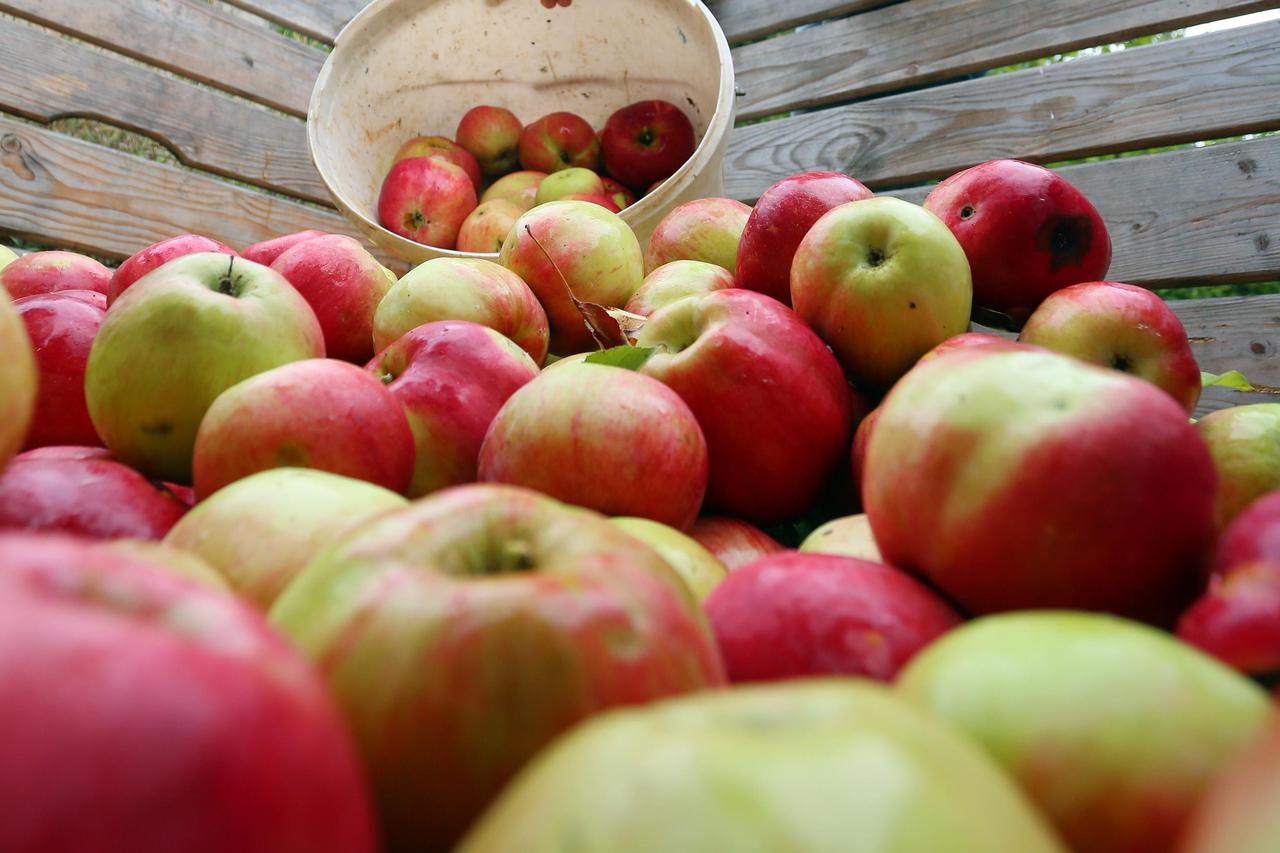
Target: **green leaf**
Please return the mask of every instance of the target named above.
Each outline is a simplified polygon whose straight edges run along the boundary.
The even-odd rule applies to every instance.
[[[586,357],[585,362],[592,364],[600,364],[634,370],[638,370],[656,351],[655,347],[615,346],[609,349],[593,353]]]
[[[1242,373],[1235,369],[1221,374],[1214,374],[1201,371],[1202,387],[1220,386],[1248,392],[1255,390]]]

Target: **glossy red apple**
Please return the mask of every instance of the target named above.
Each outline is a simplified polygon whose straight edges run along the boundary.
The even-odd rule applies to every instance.
[[[946,339],[921,356],[917,363],[923,362],[929,359],[957,349],[963,349],[973,347],[992,347],[1010,349],[1029,346],[991,333],[983,332],[965,332]]]
[[[241,256],[247,259],[269,267],[279,255],[301,242],[317,237],[328,236],[327,232],[314,229],[309,229],[274,238],[254,244],[242,250]]]
[[[38,373],[36,407],[26,444],[27,448],[51,445],[93,445],[101,443],[89,417],[85,400],[84,379],[85,369],[94,339],[105,315],[107,297],[95,291],[62,291],[53,293],[29,296],[15,301],[14,306],[31,340]]]
[[[625,209],[637,201],[636,193],[609,176],[602,176],[602,181],[606,193],[614,202],[620,210]]]
[[[719,265],[731,273],[735,272],[740,239],[751,211],[750,207],[737,200],[724,198],[706,198],[687,202],[676,207],[659,222],[650,238],[645,257],[645,268],[648,273],[667,263],[678,260],[697,260]]]
[[[697,145],[696,133],[687,115],[677,105],[661,100],[648,100],[631,104],[616,111],[609,117],[601,137],[604,166],[612,176],[626,186],[645,187],[670,177],[693,155]]]
[[[1243,565],[1257,561],[1280,562],[1280,491],[1266,493],[1249,504],[1222,533],[1217,544],[1212,565],[1213,573],[1226,574]]]
[[[0,268],[0,284],[14,300],[34,295],[69,290],[88,290],[108,294],[113,272],[95,259],[75,253],[62,251],[30,252],[18,257]]]
[[[491,178],[502,176],[519,169],[519,141],[524,127],[517,116],[506,108],[486,105],[481,105],[468,110],[460,121],[455,136],[458,144],[474,156],[485,176]]]
[[[381,225],[399,236],[425,245],[446,249],[453,248],[463,221],[477,205],[476,189],[464,170],[450,163],[427,157],[412,157],[397,162],[384,179],[378,199],[378,217]]]
[[[703,516],[695,521],[689,532],[690,536],[710,551],[731,573],[762,557],[787,550],[783,545],[749,522],[725,516]]]
[[[160,241],[137,252],[119,265],[112,276],[107,294],[108,306],[112,305],[121,294],[137,280],[175,258],[196,253],[216,253],[239,256],[234,249],[216,240],[195,234],[184,234]]]
[[[522,132],[518,147],[520,163],[523,169],[551,173],[570,167],[580,167],[597,171],[600,163],[600,142],[590,124],[578,115],[568,112],[561,111],[549,114],[527,125]]]
[[[513,226],[526,208],[504,198],[494,198],[488,201],[482,202],[466,217],[461,226],[456,243],[457,251],[475,253],[496,253],[500,251]]]
[[[425,157],[445,161],[457,166],[463,170],[471,180],[476,192],[480,190],[483,181],[480,167],[475,157],[464,148],[446,137],[440,136],[418,136],[403,144],[393,158],[393,165],[405,159],[416,157]]]
[[[563,200],[578,201],[583,201],[596,204],[614,213],[620,213],[621,209],[610,195],[599,193],[571,193],[563,196]]]

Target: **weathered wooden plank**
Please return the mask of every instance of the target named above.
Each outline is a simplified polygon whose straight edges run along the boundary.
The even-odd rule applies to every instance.
[[[736,198],[753,199],[780,177],[804,169],[842,170],[873,186],[898,185],[939,177],[984,160],[1012,156],[1043,162],[1262,131],[1280,126],[1280,20],[1235,30],[901,94],[735,129],[726,159],[726,192]]]
[[[231,4],[314,39],[332,44],[342,27],[367,4],[367,0],[226,0]]]
[[[707,5],[716,17],[730,42],[736,42],[769,34],[814,21],[838,17],[884,5],[891,0],[790,0],[786,3],[776,0],[707,0]]]
[[[737,84],[746,94],[738,100],[738,116],[749,118],[914,86],[1079,48],[1172,30],[1186,25],[1243,14],[1275,5],[1271,0],[1092,0],[1088,3],[1064,3],[1059,0],[931,0],[927,2],[906,2],[735,49],[734,58]]]
[[[0,10],[22,17],[210,85],[245,96],[269,106],[305,117],[311,88],[326,56],[323,52],[284,37],[260,21],[243,20],[211,4],[192,0],[111,0],[107,2],[85,2],[81,0],[0,0]]]
[[[1183,321],[1202,370],[1219,373],[1234,369],[1240,371],[1255,385],[1280,387],[1280,301],[1280,294],[1195,300],[1172,300],[1168,303]]]
[[[183,163],[284,192],[327,203],[330,198],[309,157],[304,121],[198,86],[13,19],[0,17],[0,43],[5,45],[4,62],[0,64],[0,109],[45,122],[64,116],[90,117],[153,137],[171,148]]]
[[[1261,403],[1275,403],[1280,402],[1280,394],[1261,392],[1242,392],[1227,388],[1219,387],[1204,388],[1193,417],[1200,418],[1214,411],[1237,406]]]

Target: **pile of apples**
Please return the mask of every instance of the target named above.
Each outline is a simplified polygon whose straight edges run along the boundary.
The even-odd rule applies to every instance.
[[[1,260],[0,394],[0,850],[43,851],[691,851],[1272,851],[1280,834],[1280,718],[1264,685],[1280,668],[1280,404],[1241,406],[1191,420],[1202,382],[1183,325],[1152,292],[1105,279],[1112,248],[1098,211],[1060,175],[1007,159],[979,165],[940,183],[921,206],[878,195],[838,172],[799,173],[772,186],[754,205],[708,198],[673,209],[645,247],[607,206],[573,199],[520,212],[497,260],[434,258],[398,279],[351,237],[302,231],[241,250],[188,234],[143,249],[115,269],[64,251]],[[1020,328],[1018,335],[969,330],[976,310]]]
[[[526,126],[507,108],[485,105],[474,107],[462,117],[453,140],[443,136],[417,136],[401,145],[381,186],[376,206],[380,224],[397,235],[432,247],[476,253],[500,252],[513,223],[533,206],[565,199],[593,202],[617,214],[674,174],[694,153],[698,142],[692,122],[678,106],[660,99],[637,102],[614,111],[599,134],[580,115],[565,111],[553,112]]]

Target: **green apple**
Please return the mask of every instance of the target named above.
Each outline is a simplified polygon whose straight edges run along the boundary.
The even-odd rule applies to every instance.
[[[29,336],[23,323],[14,309],[6,292],[0,286],[0,470],[23,445],[30,426],[36,400],[37,384],[36,364]]]
[[[655,269],[646,276],[641,286],[626,304],[625,311],[648,317],[661,308],[687,296],[698,295],[735,286],[733,274],[719,265],[695,260],[677,260],[665,264]]]
[[[116,539],[93,544],[94,548],[124,555],[135,561],[153,564],[168,571],[199,582],[217,589],[230,592],[230,588],[225,578],[207,562],[195,554],[161,542],[133,539]]]
[[[85,379],[86,402],[95,428],[115,458],[154,478],[183,483],[191,482],[192,453],[197,429],[208,407],[221,392],[251,376],[293,361],[325,356],[321,327],[311,307],[291,284],[271,268],[223,254],[197,253],[177,258],[139,279],[114,302],[97,335],[87,363]]]
[[[16,259],[18,255],[6,246],[0,245],[0,271],[11,262]]]
[[[856,558],[878,563],[884,562],[877,545],[868,518],[865,514],[857,514],[832,520],[813,530],[800,545],[799,551],[838,555]]]
[[[585,194],[600,195],[606,192],[600,177],[597,173],[589,169],[578,167],[570,167],[550,174],[539,183],[534,204],[542,204],[560,199],[573,194]]]
[[[633,517],[614,517],[611,521],[650,546],[667,562],[701,603],[722,579],[728,576],[728,569],[707,549],[691,537],[668,525],[645,518]]]
[[[1280,488],[1280,403],[1263,403],[1228,408],[1213,412],[1198,420],[1194,427],[1209,447],[1217,474],[1215,510],[1219,527],[1224,528],[1247,506],[1263,494]]]
[[[1172,850],[1192,809],[1218,770],[1265,725],[1270,709],[1267,693],[1241,675],[1162,631],[1107,615],[1060,611],[1035,611],[982,618],[949,632],[915,657],[899,676],[898,689],[915,703],[970,735],[1023,787],[1073,849],[1108,853]]]

